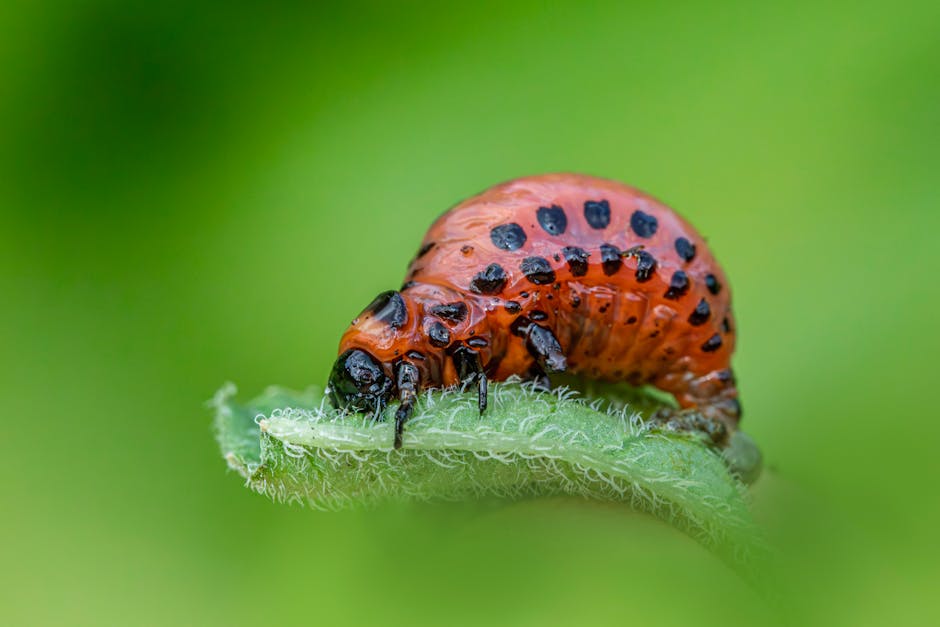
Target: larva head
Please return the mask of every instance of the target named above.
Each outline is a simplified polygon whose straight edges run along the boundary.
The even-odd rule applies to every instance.
[[[342,338],[340,348],[341,353],[333,367],[328,386],[329,395],[334,406],[356,411],[381,412],[394,392],[393,367],[397,354],[401,354],[400,346],[407,345],[409,314],[405,300],[400,292],[388,291],[378,295],[353,322]]]
[[[359,349],[349,349],[340,355],[333,367],[328,386],[331,401],[335,407],[379,414],[387,403],[392,393],[393,386],[391,378],[386,375],[382,364],[366,351]]]
[[[332,402],[337,407],[358,410],[380,410],[392,396],[402,392],[398,389],[402,365],[410,364],[417,377],[414,382],[418,389],[428,386],[444,386],[456,384],[463,376],[452,360],[456,350],[465,344],[475,352],[482,364],[489,361],[485,311],[455,290],[429,284],[410,284],[401,292],[393,291],[383,292],[354,320],[341,339],[339,349],[340,355],[333,369],[328,388]]]

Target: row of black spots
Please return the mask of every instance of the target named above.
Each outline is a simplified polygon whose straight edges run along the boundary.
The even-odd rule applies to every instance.
[[[593,201],[589,200],[584,203],[584,213],[585,219],[590,227],[599,230],[607,228],[611,220],[611,210],[608,200]],[[656,217],[636,209],[630,216],[630,224],[633,231],[640,237],[646,239],[651,238],[656,232],[658,228],[658,221]]]
[[[447,348],[451,343],[451,336],[449,331],[444,325],[436,321],[429,326],[427,333],[430,344],[435,347],[440,348]],[[489,341],[485,338],[477,336],[468,338],[465,343],[472,348],[480,349],[489,346]],[[424,360],[424,356],[418,353],[421,360]],[[407,354],[411,356],[412,351]]]
[[[521,248],[528,239],[525,231],[518,223],[509,223],[493,227],[490,232],[491,241],[499,249],[511,251]],[[545,232],[553,236],[563,235],[567,228],[568,220],[564,209],[555,203],[550,206],[542,206],[537,209],[536,216],[538,223]],[[611,219],[611,212],[609,200],[589,200],[584,202],[583,211],[586,222],[592,229],[603,230],[609,226]],[[654,236],[658,229],[657,217],[636,209],[630,216],[630,227],[639,238],[648,239]],[[684,237],[676,240],[676,248],[681,257],[687,261],[691,261],[695,254],[695,246]],[[429,243],[419,251],[418,258],[427,252],[435,244]]]
[[[637,246],[624,252],[612,245],[604,243],[600,247],[602,268],[605,274],[610,276],[618,272],[622,265],[624,256],[633,256],[638,260],[634,278],[639,282],[645,282],[651,279],[658,263],[653,255]],[[470,284],[471,291],[481,294],[494,295],[501,292],[507,281],[507,275],[501,265],[493,263],[473,277]],[[524,258],[520,265],[520,269],[529,281],[537,285],[544,285],[556,282],[556,276],[550,262],[543,257],[533,256]],[[583,276],[587,273],[589,253],[583,249],[571,246],[562,248],[562,253],[573,276]]]

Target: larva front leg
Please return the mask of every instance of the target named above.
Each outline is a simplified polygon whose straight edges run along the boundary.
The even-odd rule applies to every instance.
[[[472,349],[465,346],[461,346],[453,350],[452,355],[452,359],[459,379],[462,383],[466,383],[476,379],[478,386],[478,407],[481,414],[485,411],[488,401],[488,380],[482,366],[478,353]]]
[[[395,425],[394,448],[401,449],[403,427],[412,414],[420,383],[420,374],[418,369],[414,364],[404,361],[398,365],[396,378],[400,404],[395,416]]]

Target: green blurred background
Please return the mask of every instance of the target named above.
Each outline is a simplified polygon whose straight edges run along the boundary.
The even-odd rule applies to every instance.
[[[6,2],[0,5],[0,385],[4,429],[0,441],[0,624],[20,624],[649,623],[750,624],[770,621],[853,625],[940,622],[937,600],[938,426],[929,387],[936,384],[940,133],[940,6],[936,2],[642,3],[340,3],[89,2]],[[616,178],[646,189],[676,207],[704,232],[732,279],[740,333],[736,360],[749,430],[765,451],[772,481],[757,487],[756,507],[782,553],[769,608],[722,564],[672,530],[618,508],[551,500],[514,505],[406,505],[331,514],[272,504],[246,491],[218,456],[204,403],[226,379],[251,396],[272,382],[295,387],[324,382],[343,327],[376,292],[396,286],[426,227],[445,207],[498,181],[547,171],[578,171]]]

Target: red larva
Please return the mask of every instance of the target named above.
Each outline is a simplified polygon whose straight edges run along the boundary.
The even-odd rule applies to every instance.
[[[648,195],[618,182],[581,175],[559,174],[518,179],[494,187],[446,212],[432,225],[409,268],[402,291],[381,293],[343,335],[328,389],[335,406],[380,413],[393,396],[403,401],[396,415],[396,446],[400,446],[401,431],[420,389],[450,386],[473,378],[478,384],[480,411],[485,410],[487,382],[517,375],[547,381],[546,375],[563,371],[593,379],[653,385],[674,395],[681,407],[694,410],[694,424],[722,442],[737,425],[741,413],[730,365],[735,339],[728,281],[699,234],[675,212]]]

